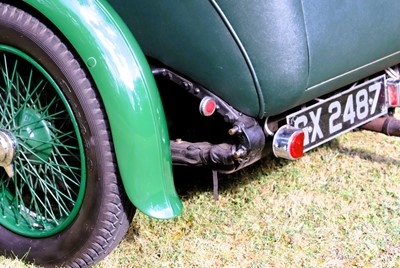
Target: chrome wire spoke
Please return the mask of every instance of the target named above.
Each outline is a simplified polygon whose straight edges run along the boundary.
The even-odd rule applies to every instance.
[[[54,139],[55,141],[53,142],[44,142],[34,147],[31,146],[28,151],[39,158],[41,157],[35,153],[35,150],[46,145],[51,145],[56,152],[57,153],[57,157],[61,159],[64,164],[65,165],[55,165],[58,166],[63,166],[68,167],[68,168],[72,173],[74,169],[79,171],[81,169],[78,167],[74,167],[69,165],[65,159],[64,156],[72,157],[77,160],[79,160],[79,153],[75,150],[79,150],[79,147],[66,145],[57,141],[59,139]],[[16,135],[17,138],[20,138],[21,142],[21,146],[25,146],[24,144],[28,141],[43,142],[40,140],[28,138],[27,138]],[[59,150],[62,149],[66,151],[64,153]]]
[[[43,163],[40,164],[46,164],[51,170],[51,172],[59,173],[60,176],[65,178],[69,180],[70,182],[77,183],[73,180],[70,180],[70,178],[66,176],[63,172],[61,172],[59,168],[63,168],[72,170],[75,168],[68,165],[59,164],[53,163],[46,161],[43,159],[24,144],[21,144],[21,146],[25,148],[27,151],[35,156]],[[24,152],[21,152],[21,154],[24,154]],[[78,169],[80,168],[76,168],[74,169]]]
[[[30,121],[30,122],[14,128],[11,130],[16,131],[17,131],[23,128],[30,127],[28,126],[34,125],[43,121],[50,120],[54,118],[58,115],[65,113],[67,111],[60,111],[53,114],[41,117],[41,118],[34,121]]]
[[[32,211],[36,211],[36,213],[41,211],[40,208],[45,209],[43,210],[46,212],[47,212],[46,218],[49,217],[53,220],[56,221],[56,219],[52,212],[50,211],[42,200],[36,193],[33,188],[34,187],[28,187],[32,185],[28,185],[27,189],[29,190],[31,197],[31,204],[33,204],[33,210],[31,205],[29,208],[31,208],[27,210]],[[24,206],[22,207],[26,208],[25,203],[23,203],[23,200],[21,194],[19,194],[18,197],[20,197],[22,202],[20,206]],[[22,174],[18,171],[17,171],[21,177],[22,176],[27,174]],[[28,177],[28,179],[31,179],[31,177]],[[23,218],[26,219],[30,217],[28,217]]]
[[[16,221],[21,223],[23,221],[28,222],[30,227],[31,225],[32,227],[33,222],[27,214],[27,210],[25,209],[26,205],[23,201],[24,196],[23,192],[25,188],[30,189],[27,185],[26,180],[22,180],[22,178],[27,178],[27,174],[26,174],[24,169],[20,169],[22,170],[16,170],[17,173],[21,179],[21,181],[15,180],[14,181],[14,189],[15,193],[14,200],[12,200],[13,207],[14,209],[14,213],[16,216]],[[29,207],[32,207],[32,202],[33,198],[32,197],[31,202],[31,203]]]
[[[29,160],[24,156],[25,159],[30,168],[31,169],[26,169],[26,173],[27,171],[31,176],[28,178],[32,178],[33,175],[36,179],[36,183],[35,185],[31,185],[33,189],[37,189],[39,184],[42,191],[47,191],[50,195],[57,203],[58,208],[61,208],[65,213],[65,215],[68,215],[67,208],[64,208],[60,206],[60,199],[56,196],[55,192],[59,192],[59,191],[56,186],[51,184],[45,180],[40,177],[44,173],[37,171],[35,167],[33,167]],[[51,212],[52,218],[56,218],[54,213],[51,209]],[[52,206],[45,206],[50,208],[49,209],[45,211],[50,211],[51,208],[52,210]],[[49,202],[47,197],[43,199],[45,199],[45,203]]]
[[[81,171],[76,167],[75,167],[68,165],[66,160],[64,157],[60,157],[60,160],[65,164],[60,164],[58,160],[57,161],[57,157],[54,152],[52,156],[55,166],[59,167],[63,167],[63,166],[67,167],[66,170],[67,171],[68,171],[71,177],[65,176],[61,176],[60,178],[64,183],[63,185],[68,187],[69,185],[67,182],[67,181],[71,183],[78,185],[79,183],[79,178],[80,174],[75,171]],[[61,154],[57,154],[58,156],[62,156]],[[66,182],[65,180],[66,178],[67,180]],[[54,149],[58,150],[57,148]]]
[[[53,132],[60,133],[60,134],[51,139],[48,143],[47,141],[46,144],[53,145],[55,150],[57,150],[57,154],[58,152],[60,156],[64,155],[59,151],[59,148],[64,149],[68,155],[73,157],[77,160],[79,160],[79,152],[77,151],[72,151],[77,149],[78,151],[79,147],[75,146],[66,145],[66,143],[70,143],[72,141],[76,141],[76,137],[73,136],[74,132],[63,133],[57,129],[53,128],[54,127],[49,127]],[[34,141],[36,140],[34,139],[29,139]]]
[[[17,60],[15,61],[12,73],[10,78],[8,65],[8,61],[6,56],[4,53],[3,57],[4,65],[5,66],[2,70],[2,75],[5,82],[5,91],[7,95],[5,101],[4,99],[5,107],[4,114],[10,118],[13,118],[13,107],[12,94],[11,92],[14,86],[13,87],[13,82],[15,75],[18,62]],[[0,124],[3,125],[3,117]],[[8,121],[11,122],[13,121]]]
[[[30,92],[30,86],[25,88],[26,92],[26,96],[21,96],[21,100],[22,98],[24,102],[20,105],[18,110],[17,110],[16,114],[19,114],[20,112],[28,107],[28,102],[31,101],[32,96],[39,90],[42,88],[42,83],[45,83],[45,86],[47,82],[46,82],[43,80],[41,80],[38,84],[33,90],[34,91]],[[17,93],[22,94],[20,90],[17,91],[19,92]]]
[[[9,80],[10,81],[10,85],[7,86],[8,90],[8,94],[9,98],[8,97],[10,108],[11,117],[14,118],[15,118],[14,99],[12,94],[11,93],[13,88],[15,87],[19,88],[18,84],[18,80],[16,80],[16,84],[17,82],[16,86],[13,81],[17,78],[15,77],[18,76],[17,69],[18,64],[18,60],[16,60],[14,64],[11,76]],[[15,127],[15,120],[11,120],[13,124],[14,125],[10,127]]]
[[[50,145],[67,149],[70,149],[79,150],[79,147],[75,146],[68,145],[62,144],[61,145],[58,141],[57,143],[58,139],[59,138],[52,139],[51,141],[47,142],[48,141],[44,142],[42,140],[33,138],[27,138],[22,136],[16,135],[15,136],[19,138],[23,141],[27,141],[27,140],[39,142],[43,142],[43,144],[45,144]],[[41,146],[41,145],[36,146],[38,147],[33,147],[30,149],[34,150]]]
[[[0,103],[0,112],[3,116],[0,120],[0,132],[8,132],[17,143],[17,152],[13,163],[15,172],[13,178],[9,178],[5,172],[0,173],[0,207],[1,211],[0,224],[4,225],[16,232],[24,235],[36,237],[43,237],[54,234],[66,227],[76,216],[83,198],[82,183],[82,174],[86,174],[82,142],[78,125],[67,100],[57,85],[47,73],[33,60],[22,52],[12,50],[4,52],[0,58]],[[4,50],[5,46],[0,44],[0,49]]]
[[[79,174],[78,174],[75,172],[79,170],[79,168],[72,166],[69,163],[68,165],[68,160],[63,156],[74,156],[76,160],[76,152],[74,155],[68,154],[63,154],[60,152],[58,147],[53,147],[54,150],[52,154],[52,160],[55,165],[56,166],[62,168],[60,167],[65,167],[66,171],[68,171],[74,178],[76,183],[79,179]],[[70,182],[75,181],[71,179]],[[61,162],[61,163],[58,162],[62,161]]]
[[[75,180],[74,181],[71,177],[67,182],[66,177],[67,176],[56,176],[57,174],[53,172],[51,172],[52,176],[51,174],[53,180],[57,179],[60,182],[62,182],[62,184],[67,193],[69,198],[72,198],[73,195],[75,197],[79,194],[70,186],[70,182],[71,183],[78,185],[79,174],[77,174],[71,170],[70,169],[69,173],[73,176]],[[57,165],[57,160],[53,155],[53,160]],[[48,168],[46,165],[46,169],[48,169]],[[73,202],[73,200],[69,200],[72,202]]]

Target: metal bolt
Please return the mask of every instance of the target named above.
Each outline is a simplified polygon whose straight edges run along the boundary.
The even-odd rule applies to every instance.
[[[181,85],[182,85],[184,89],[189,90],[191,89],[191,86],[189,82],[185,81],[183,81]]]
[[[246,150],[245,150],[241,148],[242,149],[240,149],[233,153],[233,157],[236,159],[238,159],[242,157],[246,154]]]
[[[234,135],[240,131],[240,127],[236,125],[232,128],[230,129],[229,129],[228,133],[230,133],[228,134],[232,136]]]

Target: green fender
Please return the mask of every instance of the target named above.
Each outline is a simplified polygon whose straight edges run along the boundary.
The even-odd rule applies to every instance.
[[[182,204],[175,190],[173,179],[168,133],[163,108],[155,82],[147,61],[142,51],[130,31],[120,17],[105,0],[24,0],[53,23],[75,49],[87,67],[101,95],[109,120],[119,168],[125,189],[130,200],[142,212],[154,218],[166,219],[178,216],[182,210]]]

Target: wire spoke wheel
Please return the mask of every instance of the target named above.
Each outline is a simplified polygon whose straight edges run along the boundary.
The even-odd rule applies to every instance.
[[[0,224],[19,234],[34,237],[41,237],[53,235],[62,230],[73,220],[81,204],[85,186],[85,166],[83,146],[77,123],[69,105],[61,91],[47,72],[35,61],[23,52],[4,45],[0,45],[0,103],[4,103],[0,110],[2,116],[0,120],[0,132],[10,133],[16,144],[16,150],[13,163],[14,174],[10,176],[5,172],[1,172],[0,185]]]
[[[69,47],[68,41],[62,40],[49,28],[31,15],[20,9],[0,2],[0,254],[12,257],[16,256],[43,266],[82,267],[89,267],[105,257],[121,241],[128,229],[135,211],[134,207],[128,200],[119,176],[107,116],[100,97],[80,59]]]

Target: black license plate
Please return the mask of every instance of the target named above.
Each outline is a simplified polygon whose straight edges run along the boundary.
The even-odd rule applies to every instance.
[[[385,86],[385,76],[381,76],[361,84],[353,87],[345,91],[324,100],[321,100],[317,103],[298,112],[292,114],[286,117],[288,125],[298,128],[303,129],[305,133],[304,148],[304,152],[309,150],[340,135],[366,123],[382,115],[387,114],[388,109]]]

